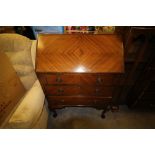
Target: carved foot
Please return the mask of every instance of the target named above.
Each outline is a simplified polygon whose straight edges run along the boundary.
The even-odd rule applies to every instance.
[[[52,110],[53,114],[53,117],[56,118],[57,117],[57,113],[56,110]]]
[[[104,119],[105,117],[106,109],[104,109],[101,114],[101,118]]]
[[[101,118],[104,119],[105,117],[105,113],[103,111],[101,114]]]
[[[118,112],[119,110],[119,106],[114,105],[112,106],[111,107],[111,111],[114,112]]]

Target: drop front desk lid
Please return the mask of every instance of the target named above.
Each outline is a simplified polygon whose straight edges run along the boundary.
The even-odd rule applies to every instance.
[[[59,72],[63,73],[74,73],[78,72],[87,73],[119,73],[124,72],[124,65],[123,48],[123,44],[119,36],[115,35],[103,35],[97,34],[99,35],[89,34],[40,34],[38,37],[37,49],[36,64],[36,72],[50,72],[55,73]]]

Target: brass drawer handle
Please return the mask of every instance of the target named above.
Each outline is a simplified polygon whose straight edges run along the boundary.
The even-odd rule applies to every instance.
[[[97,83],[99,84],[103,83],[103,79],[100,77],[97,78]]]
[[[57,77],[56,82],[60,83],[64,80],[62,80],[61,77]]]

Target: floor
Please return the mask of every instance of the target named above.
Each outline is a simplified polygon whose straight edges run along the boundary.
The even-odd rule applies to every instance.
[[[112,112],[110,111],[106,113],[106,118],[104,119],[100,118],[102,110],[97,110],[93,108],[85,108],[73,107],[57,110],[58,115],[55,119],[52,114],[52,111],[49,117],[48,126],[49,129],[99,129],[150,129],[148,128],[153,129],[155,128],[155,112],[148,112],[131,110],[126,106],[120,106],[120,108],[118,112]]]

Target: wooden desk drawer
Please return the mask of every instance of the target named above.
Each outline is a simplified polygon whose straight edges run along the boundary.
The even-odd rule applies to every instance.
[[[103,86],[95,86],[97,87],[89,86],[81,86],[80,89],[80,93],[81,95],[90,96],[98,96],[107,97],[111,97],[112,96],[113,88],[114,87],[107,86],[109,87]]]
[[[81,84],[92,85],[104,85],[108,86],[113,85],[113,76],[109,75],[104,75],[100,74],[102,75],[90,74],[81,74],[80,77],[80,82]]]
[[[53,85],[51,86],[47,86],[45,87],[46,95],[50,95],[54,96],[61,95],[68,95],[66,96],[71,95],[69,96],[73,95],[71,96],[75,95],[79,95],[80,93],[80,87],[78,86],[62,86],[64,85],[60,86],[62,85],[58,86]]]
[[[48,74],[45,75],[46,77],[47,84],[78,84],[80,81],[80,79],[79,75],[75,74],[57,74],[59,75],[53,74],[46,75]]]
[[[79,74],[81,75],[75,74],[57,74],[59,75],[53,74],[45,74],[44,76],[46,80],[47,84],[77,84],[94,85],[104,85],[109,86],[113,85],[113,76],[111,75],[104,75],[100,74],[102,75],[90,74]]]
[[[53,85],[54,86],[47,86],[45,87],[46,95],[58,96],[62,95],[60,96],[66,96],[64,95],[69,96],[79,95],[88,96],[96,96],[111,97],[112,95],[113,87],[97,86],[99,87],[87,86],[65,86],[61,85],[57,86]]]
[[[101,98],[97,97],[99,98],[93,97],[73,97],[75,96],[69,97],[65,97],[67,96],[62,97],[52,96],[53,97],[49,96],[48,97],[49,107],[50,109],[59,108],[67,106],[101,106],[106,104],[110,104],[112,101],[113,100],[109,97],[110,98],[103,98],[99,97]]]

